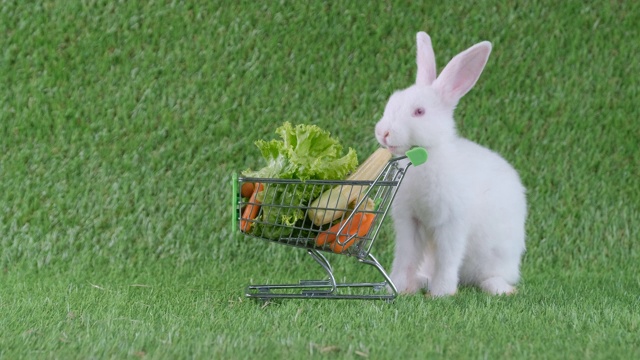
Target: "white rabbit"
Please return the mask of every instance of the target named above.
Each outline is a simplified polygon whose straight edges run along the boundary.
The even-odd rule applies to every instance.
[[[379,143],[398,156],[414,146],[426,147],[429,157],[425,164],[409,168],[393,203],[392,214],[396,235],[395,255],[390,276],[399,292],[412,293],[426,287],[433,297],[455,294],[459,283],[478,286],[490,294],[512,294],[520,276],[519,266],[525,247],[525,231],[526,205],[525,190],[516,171],[497,153],[457,135],[453,115],[457,103],[476,83],[488,59],[492,44],[486,41],[477,44],[454,57],[437,78],[435,58],[430,38],[426,33],[417,33],[417,75],[416,84],[406,89],[395,92],[388,101],[383,116],[375,126],[375,134]]]

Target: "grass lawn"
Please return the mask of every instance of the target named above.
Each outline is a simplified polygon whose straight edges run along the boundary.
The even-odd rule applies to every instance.
[[[638,110],[640,75],[640,2],[584,1],[477,2],[458,4],[439,1],[309,2],[202,1],[191,4],[176,2],[49,1],[0,2],[0,321],[0,359],[61,358],[367,358],[481,358],[640,359],[640,114]],[[372,130],[393,90],[409,86],[415,78],[415,33],[421,29],[431,33],[440,68],[455,54],[480,40],[492,40],[494,49],[485,72],[456,110],[460,133],[499,152],[518,169],[528,190],[529,208],[527,250],[522,267],[523,280],[515,297],[492,297],[467,287],[452,298],[430,299],[420,295],[399,297],[395,302],[290,300],[264,304],[243,298],[245,285],[322,277],[322,271],[302,250],[238,236],[230,232],[231,174],[262,165],[254,140],[275,138],[274,130],[283,122],[318,124],[358,151],[360,162],[377,147]],[[347,256],[329,256],[340,278],[365,279],[375,274]],[[372,250],[384,266],[390,267],[394,242],[389,220]]]

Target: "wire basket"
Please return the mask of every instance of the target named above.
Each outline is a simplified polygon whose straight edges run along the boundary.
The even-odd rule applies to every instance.
[[[295,284],[271,285],[252,285],[247,288],[246,297],[268,300],[272,298],[332,298],[355,299],[394,299],[398,292],[385,270],[371,252],[372,248],[400,184],[409,167],[426,161],[426,150],[418,148],[404,156],[390,160],[375,180],[368,181],[324,180],[302,180],[241,177],[234,175],[233,181],[234,203],[232,228],[247,236],[304,249],[326,271],[327,279],[317,280],[302,280]],[[383,278],[383,282],[349,283],[337,283],[331,265],[323,253],[339,254],[354,257],[361,263],[375,267]],[[300,201],[294,194],[309,194],[311,200],[327,192],[338,192],[355,200],[345,207],[312,206],[312,200]],[[254,189],[250,197],[246,191],[242,191],[244,185]],[[320,216],[323,220],[319,226],[314,220]]]

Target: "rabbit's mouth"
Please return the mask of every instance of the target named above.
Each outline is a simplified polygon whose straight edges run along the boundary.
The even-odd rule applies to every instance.
[[[404,148],[400,146],[398,146],[386,145],[386,147],[392,154],[399,155],[403,155],[404,153]]]

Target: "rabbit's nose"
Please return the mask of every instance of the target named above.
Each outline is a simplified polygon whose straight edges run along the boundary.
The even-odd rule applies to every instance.
[[[389,135],[390,134],[388,130],[384,132],[382,138],[383,136],[383,141],[385,145],[387,144],[387,140]]]

